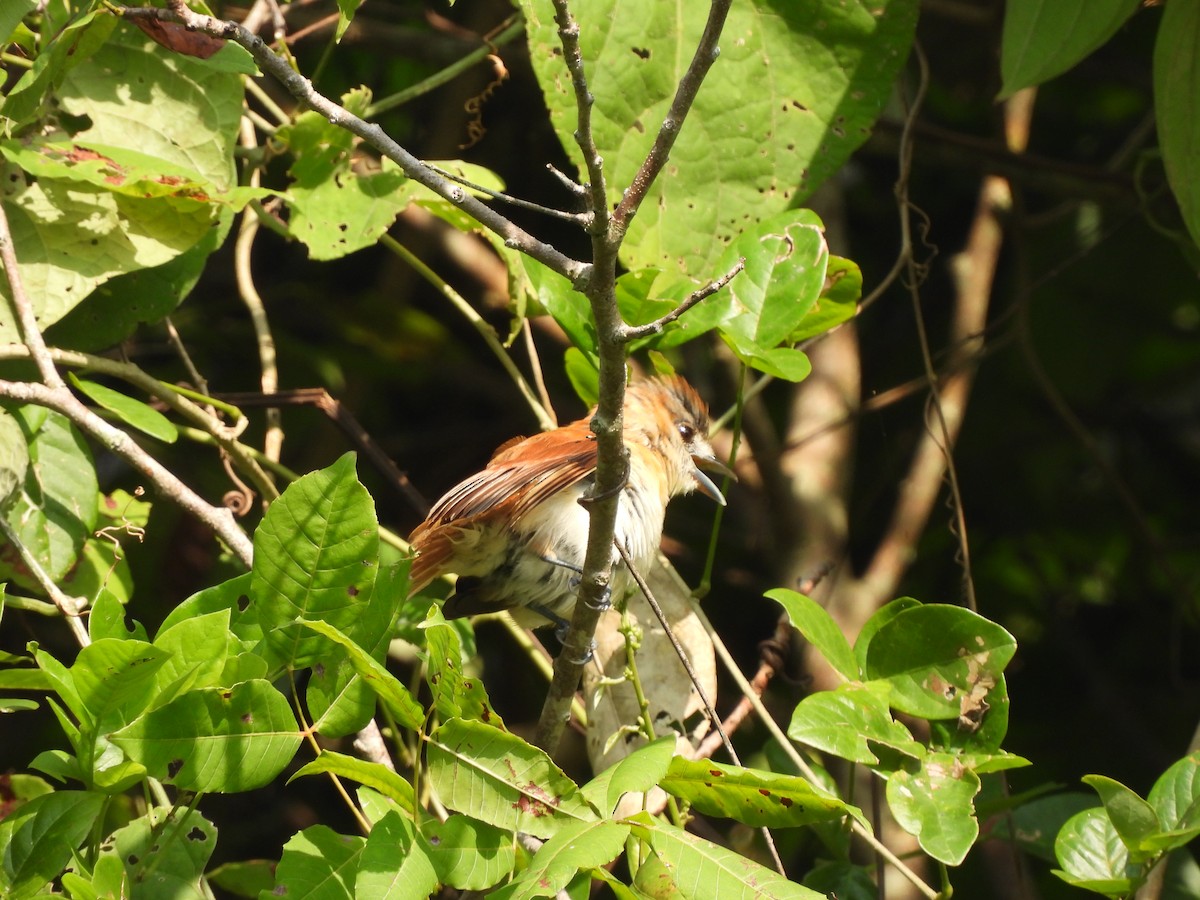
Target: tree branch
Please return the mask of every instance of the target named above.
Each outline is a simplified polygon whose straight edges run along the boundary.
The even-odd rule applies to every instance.
[[[150,479],[158,491],[204,522],[225,541],[248,568],[253,556],[253,544],[236,522],[231,511],[210,505],[134,442],[129,435],[105,421],[85,406],[67,387],[57,371],[37,325],[20,273],[6,213],[0,203],[0,257],[10,289],[10,299],[21,325],[23,339],[43,378],[43,384],[0,381],[0,396],[49,408],[61,413],[85,432],[125,459]]]
[[[177,23],[217,38],[233,41],[248,50],[262,70],[276,79],[300,103],[353,134],[394,162],[412,179],[451,203],[503,238],[506,246],[524,253],[569,279],[578,288],[587,282],[591,270],[587,264],[573,259],[531,235],[457,185],[448,181],[402,147],[376,124],[368,123],[316,91],[309,80],[292,69],[287,60],[270,49],[263,40],[236,23],[196,13],[187,8],[183,0],[170,0],[169,8],[122,7],[122,15],[131,18],[145,18]]]

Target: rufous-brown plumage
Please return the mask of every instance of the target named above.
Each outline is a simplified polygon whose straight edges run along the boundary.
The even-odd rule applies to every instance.
[[[587,542],[589,514],[578,501],[592,489],[597,452],[589,416],[556,429],[502,445],[484,469],[447,491],[409,538],[416,555],[410,572],[410,596],[444,573],[458,574],[455,592],[444,604],[443,613],[450,618],[510,608],[522,623],[534,628],[551,622],[561,626],[570,615]],[[619,501],[615,535],[640,571],[647,571],[659,547],[667,502],[674,496],[698,489],[723,505],[725,497],[701,467],[730,476],[732,472],[716,458],[707,438],[708,412],[703,400],[682,377],[650,379],[628,387],[624,407],[624,441],[629,453],[629,476]],[[613,593],[620,596],[629,578],[614,547]]]

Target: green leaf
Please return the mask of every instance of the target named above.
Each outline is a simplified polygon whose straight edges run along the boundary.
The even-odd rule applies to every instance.
[[[318,898],[322,900],[355,900],[354,888],[361,856],[367,841],[363,837],[339,835],[325,825],[313,825],[294,835],[285,845],[276,873],[275,887],[271,895],[298,898]]]
[[[1181,759],[1168,768],[1156,781],[1147,798],[1162,825],[1163,833],[1159,835],[1154,844],[1157,849],[1168,850],[1183,846],[1200,833],[1200,751]]]
[[[90,127],[74,136],[77,141],[133,150],[192,171],[221,190],[228,190],[238,184],[234,156],[244,91],[239,73],[162,47],[130,23],[123,22],[93,57],[70,70],[59,93],[60,103],[69,114],[90,120]],[[122,89],[132,84],[154,86],[138,93]],[[204,109],[205,116],[194,115],[197,109]]]
[[[272,196],[275,192],[267,189],[236,186],[226,187],[209,181],[190,168],[130,148],[85,141],[66,141],[36,138],[26,141],[0,141],[0,155],[37,179],[58,179],[92,186],[110,192],[143,199],[173,198],[192,202],[178,208],[199,210],[208,203],[219,202],[239,211],[251,200]]]
[[[170,611],[158,629],[160,634],[175,625],[194,617],[224,610],[230,611],[230,630],[243,641],[254,643],[262,640],[262,630],[258,623],[257,606],[250,602],[251,573],[244,573],[194,594]]]
[[[20,24],[25,15],[34,9],[37,4],[37,0],[14,0],[6,4],[3,10],[0,10],[0,43],[8,43],[14,31]]]
[[[754,827],[793,827],[843,817],[851,810],[845,803],[818,790],[804,778],[754,769],[726,765],[705,760],[688,760],[677,756],[672,759],[667,776],[659,784],[665,791],[686,801],[706,815],[727,817]]]
[[[156,808],[114,832],[110,839],[115,846],[115,856],[124,863],[128,884],[135,885],[133,896],[201,899],[206,895],[201,891],[200,879],[215,848],[217,836],[216,828],[197,811],[185,809]]]
[[[353,668],[384,704],[399,723],[417,731],[423,726],[425,717],[424,709],[403,684],[382,665],[370,656],[360,647],[326,622],[306,622],[301,623],[306,627],[322,635],[344,649]]]
[[[779,603],[784,609],[794,627],[812,644],[843,678],[851,682],[859,678],[859,670],[849,643],[837,624],[823,607],[804,595],[788,589],[781,588],[768,591],[765,596]]]
[[[572,781],[563,774],[544,752],[513,735],[473,721],[451,718],[429,736],[427,756],[430,780],[440,799],[446,806],[498,827],[548,838],[568,821],[595,821],[597,815]]]
[[[117,19],[106,11],[91,10],[69,22],[42,47],[33,64],[9,91],[0,109],[0,113],[12,122],[12,126],[5,130],[13,131],[39,117],[50,100],[50,95],[62,81],[70,68],[85,63],[91,55],[104,45],[117,26]]]
[[[241,792],[263,786],[275,778],[293,758],[301,739],[287,700],[266,680],[253,680],[236,684],[230,689],[208,688],[186,693],[162,707],[154,709],[112,735],[112,741],[154,775],[183,789],[201,792]]]
[[[1002,100],[1023,88],[1040,84],[1068,70],[1109,40],[1140,5],[1140,0],[1006,0],[1001,50]]]
[[[1168,181],[1174,194],[1184,221],[1194,242],[1200,245],[1200,152],[1200,121],[1194,112],[1200,105],[1200,55],[1196,51],[1197,36],[1200,32],[1200,4],[1175,2],[1165,5],[1158,29],[1154,53],[1154,104],[1158,137]]]
[[[853,318],[857,311],[857,305],[862,296],[862,274],[857,264],[845,258],[830,255],[826,269],[825,282],[817,301],[794,331],[788,337],[788,342],[797,343],[826,332],[835,326]]]
[[[276,131],[276,139],[293,154],[287,201],[291,211],[289,232],[308,247],[310,258],[316,260],[336,259],[375,243],[392,224],[399,213],[414,199],[418,187],[392,164],[381,171],[367,174],[360,173],[351,165],[354,136],[316,112],[301,112],[291,123]],[[370,92],[359,87],[341,98],[341,106],[360,116],[370,104]]]
[[[920,761],[920,768],[915,772],[895,771],[888,780],[886,794],[889,807],[901,827],[918,838],[921,848],[933,858],[950,865],[958,865],[964,860],[979,834],[978,822],[974,814],[973,799],[980,789],[980,780],[976,774],[963,766],[952,754],[930,753]]]
[[[1140,861],[1151,855],[1143,850],[1147,839],[1158,834],[1162,830],[1155,810],[1148,802],[1123,784],[1105,776],[1097,775],[1083,776],[1082,781],[1096,790],[1115,829],[1130,852],[1131,861]]]
[[[166,417],[146,404],[119,392],[93,382],[80,379],[69,372],[70,381],[94,402],[103,408],[111,412],[128,425],[150,436],[167,443],[173,443],[178,437],[178,430]]]
[[[234,214],[229,206],[217,207],[217,221],[194,246],[162,264],[117,275],[97,286],[85,300],[72,308],[45,331],[47,343],[60,347],[96,352],[119,343],[131,335],[143,323],[157,322],[170,313],[187,297],[198,280],[211,254],[222,245],[233,223]]]
[[[575,346],[567,347],[564,357],[564,366],[567,376],[576,395],[586,404],[590,407],[597,402],[599,394],[599,374],[597,362]]]
[[[869,678],[886,680],[894,687],[890,700],[893,707],[911,715],[932,719],[958,718],[976,715],[1016,650],[1015,640],[1005,629],[962,607],[930,604],[907,609],[882,625],[870,641],[866,656],[865,672]]]
[[[430,896],[436,891],[439,879],[428,854],[426,846],[409,818],[392,810],[374,824],[368,837],[359,862],[354,895],[357,900],[403,900]]]
[[[909,757],[918,759],[925,754],[925,747],[915,740],[905,726],[893,720],[888,703],[891,688],[885,683],[873,682],[866,684],[844,684],[832,691],[821,691],[805,697],[795,709],[788,730],[789,737],[801,743],[853,762],[878,765],[881,761],[872,748],[872,744],[888,747]]]
[[[458,814],[449,816],[445,822],[430,821],[422,824],[421,831],[428,857],[435,869],[439,882],[461,890],[482,890],[493,886],[512,871],[516,857],[512,833]]]
[[[737,853],[654,819],[642,812],[630,819],[635,835],[648,843],[683,897],[694,900],[727,900],[770,898],[774,900],[825,900],[824,896],[799,885]]]
[[[124,605],[111,591],[100,589],[89,611],[88,620],[88,632],[92,642],[107,638],[126,640],[131,638],[149,642],[144,627],[139,623],[135,622],[132,628],[126,626]],[[92,540],[85,544],[85,555],[88,547],[95,545]]]
[[[105,802],[105,796],[97,792],[59,791],[35,797],[24,804],[0,823],[0,846],[3,856],[0,871],[0,889],[7,884],[6,897],[15,900],[33,896],[62,871],[71,860],[73,852],[87,837]]]
[[[776,378],[797,383],[808,377],[812,369],[811,362],[806,354],[799,349],[784,347],[762,350],[728,341],[730,348],[739,360],[751,368]]]
[[[720,327],[723,334],[735,345],[749,351],[763,352],[776,348],[796,330],[816,304],[824,285],[829,255],[820,221],[810,210],[797,209],[774,217],[741,234],[718,263],[718,270],[730,270],[739,257],[745,259],[745,268],[722,292],[727,314]]]
[[[1079,812],[1064,824],[1055,841],[1055,854],[1061,870],[1055,870],[1054,874],[1071,884],[1113,897],[1120,897],[1129,893],[1133,885],[1127,874],[1129,859],[1128,851],[1105,811],[1099,807]]]
[[[427,681],[433,695],[438,717],[444,721],[456,717],[476,720],[503,730],[504,722],[493,707],[481,679],[468,677],[462,672],[463,662],[461,642],[455,629],[444,619],[439,608],[434,606],[430,610],[422,627],[426,636],[428,653],[427,664]]]
[[[5,409],[0,408],[0,510],[4,509],[8,502],[24,483],[29,461],[29,451],[25,436],[18,421]]]
[[[2,513],[27,551],[35,557],[52,580],[59,582],[75,562],[84,543],[95,527],[97,519],[98,486],[91,455],[80,434],[63,416],[35,407],[21,407],[12,411],[25,435],[30,456],[24,483]],[[24,562],[9,541],[0,546],[0,580],[8,580],[33,590],[42,590],[37,582],[28,576]]]
[[[268,892],[274,887],[276,862],[272,860],[249,860],[247,861],[229,862],[209,870],[205,876],[211,885],[220,888],[233,896],[256,898],[264,891]]]
[[[170,655],[157,677],[157,684],[165,699],[173,699],[176,693],[192,689],[228,686],[222,679],[229,656],[237,654],[241,644],[229,629],[230,611],[226,609],[196,616],[160,631],[153,644]]]
[[[70,670],[70,675],[85,713],[84,723],[104,723],[115,728],[114,720],[123,725],[144,710],[154,695],[156,673],[167,660],[169,653],[142,641],[104,638],[82,648]]]
[[[666,172],[654,185],[631,225],[620,259],[627,269],[660,268],[704,279],[725,272],[714,263],[738,233],[793,206],[839,168],[851,152],[863,142],[892,90],[894,78],[905,60],[915,27],[917,4],[911,0],[837,2],[833,0],[758,1],[733,4],[722,36],[721,52],[676,140]],[[580,45],[593,97],[592,126],[608,180],[610,205],[618,202],[652,145],[703,28],[709,6],[695,3],[626,5],[613,0],[597,0],[573,11],[580,24]],[[585,172],[573,134],[577,122],[574,95],[564,67],[551,4],[545,0],[524,0],[530,56],[556,131],[574,162]]]
[[[607,820],[594,822],[577,822],[567,823],[537,851],[527,868],[499,895],[510,900],[526,900],[530,898],[554,896],[565,888],[578,873],[606,865],[623,852],[625,841],[630,832],[630,826]]]
[[[912,598],[905,597],[894,600],[875,611],[860,630],[854,644],[854,650],[857,667],[860,672],[865,671],[868,648],[874,636],[882,626],[905,610],[921,606],[920,602]]]
[[[377,706],[375,691],[358,672],[353,661],[345,654],[338,654],[342,658],[315,664],[305,690],[305,696],[314,729],[327,737],[337,737],[359,732],[375,714]],[[383,662],[391,639],[391,627],[396,609],[406,601],[408,562],[397,565],[390,565],[380,569],[366,606],[354,628],[355,641],[372,659]]]
[[[623,795],[630,792],[648,792],[665,777],[671,764],[676,744],[675,736],[666,736],[638,748],[596,776],[581,788],[581,792],[588,801],[605,815],[612,815]]]
[[[397,805],[411,813],[417,809],[412,786],[401,776],[394,771],[378,763],[373,763],[323,748],[318,757],[300,768],[288,779],[288,783],[303,776],[329,773],[350,779],[374,789],[394,801]]]
[[[373,501],[355,476],[355,455],[348,452],[330,467],[298,478],[270,507],[255,533],[251,591],[272,657],[295,669],[316,663],[327,653],[328,643],[323,637],[307,632],[296,623],[299,618],[324,621],[352,636],[370,595],[378,567],[378,530]]]

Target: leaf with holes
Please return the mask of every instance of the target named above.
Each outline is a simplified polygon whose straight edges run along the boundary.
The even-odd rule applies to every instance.
[[[544,753],[516,736],[474,721],[451,718],[429,736],[428,753],[429,780],[446,806],[500,828],[528,833],[541,838],[549,838],[565,823],[573,821],[595,821],[598,816],[576,786]]]
[[[261,787],[275,778],[290,762],[302,740],[287,699],[266,680],[243,681],[230,689],[210,688],[188,692],[163,706],[152,710],[111,736],[111,740],[158,778],[176,785],[179,789],[203,792],[239,792]]]

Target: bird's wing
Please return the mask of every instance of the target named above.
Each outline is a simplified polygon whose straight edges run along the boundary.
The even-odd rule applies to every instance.
[[[441,573],[453,554],[454,541],[463,530],[486,523],[492,517],[502,515],[512,522],[555,494],[591,475],[596,467],[596,444],[586,422],[579,422],[503,446],[482,471],[466,479],[447,492],[435,505],[424,522],[413,531],[409,540],[418,554],[410,574],[412,591],[418,590]]]

